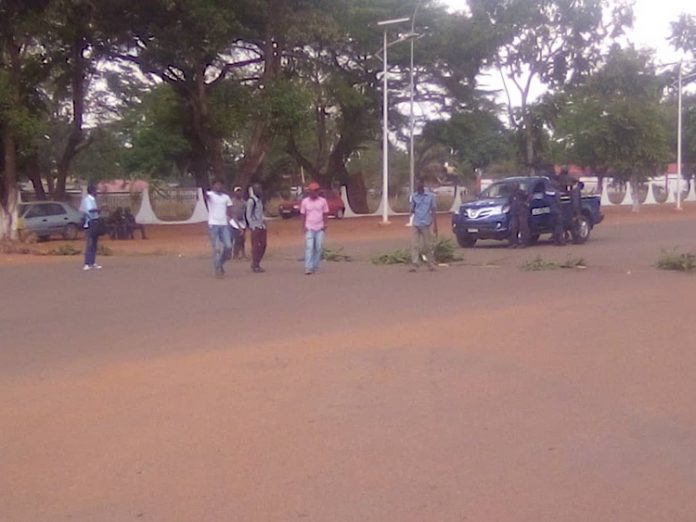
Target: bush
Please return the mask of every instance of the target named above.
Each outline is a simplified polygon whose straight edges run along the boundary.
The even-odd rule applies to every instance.
[[[352,256],[348,255],[343,252],[343,247],[336,250],[328,249],[324,248],[322,254],[322,259],[332,262],[349,262],[353,261]]]
[[[97,254],[101,256],[112,256],[113,254],[113,250],[109,247],[103,244],[99,244],[97,248]]]
[[[434,255],[436,263],[448,263],[461,261],[464,259],[457,253],[457,249],[453,242],[449,239],[439,238],[434,245]],[[372,259],[372,263],[378,265],[407,264],[411,263],[411,255],[409,249],[400,249],[392,252],[379,255]]]
[[[684,253],[679,253],[676,248],[674,250],[668,251],[663,250],[657,262],[657,268],[665,270],[692,272],[696,271],[696,254],[690,252]]]
[[[525,262],[520,268],[525,271],[535,271],[554,270],[560,268],[559,264],[555,262],[545,260],[539,256],[538,256],[532,260]]]
[[[36,254],[37,250],[24,244],[20,242],[14,241],[4,240],[0,242],[0,253],[5,254],[19,254],[23,255]]]
[[[74,247],[70,244],[64,244],[56,248],[52,249],[47,252],[47,255],[66,256],[72,256],[81,254],[81,250]]]
[[[538,271],[562,269],[583,269],[587,267],[586,261],[582,258],[576,258],[568,257],[562,264],[554,261],[549,261],[538,256],[530,261],[525,262],[520,268],[525,271]]]

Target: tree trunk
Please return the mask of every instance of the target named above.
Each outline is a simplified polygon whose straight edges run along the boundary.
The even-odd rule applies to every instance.
[[[202,175],[202,161],[198,160],[196,179],[197,185],[202,188],[208,188],[209,184],[207,172],[207,167],[210,167],[214,179],[225,180],[222,147],[222,139],[212,133],[211,126],[208,99],[208,86],[205,81],[205,73],[206,67],[204,66],[196,73],[194,90],[188,93],[190,103],[192,110],[192,120],[195,138],[202,146],[207,159],[206,174]]]
[[[264,51],[264,70],[262,78],[262,85],[267,86],[279,77],[281,71],[282,45],[286,28],[284,24],[286,18],[287,0],[270,0],[267,18]],[[256,121],[254,127],[250,141],[245,149],[245,154],[240,164],[235,184],[242,186],[248,186],[260,168],[272,143],[273,133],[269,119],[262,118]]]
[[[362,172],[358,172],[348,177],[348,180],[346,188],[349,204],[354,212],[368,214],[369,210],[367,199],[367,189],[364,180],[364,176]]]
[[[535,166],[535,162],[534,139],[531,119],[528,114],[525,113],[524,119],[525,147],[525,158],[530,174],[531,175],[535,175],[536,171]]]
[[[640,196],[638,179],[636,175],[631,175],[629,182],[629,189],[631,194],[632,202],[632,212],[637,213],[640,211]]]
[[[37,200],[42,201],[48,199],[43,184],[38,160],[38,156],[36,154],[32,154],[28,160],[27,164],[26,173],[33,186]]]
[[[189,166],[191,174],[193,175],[197,187],[207,189],[210,187],[210,182],[208,172],[208,160],[204,144],[197,139],[191,141],[192,148],[191,151],[191,161]]]
[[[3,131],[3,141],[4,173],[2,189],[0,193],[0,239],[6,239],[15,240],[18,238],[17,227],[17,208],[18,198],[17,175],[17,161],[16,144],[14,136],[8,125],[5,125]]]
[[[87,61],[84,54],[88,46],[86,40],[82,34],[78,34],[72,44],[71,55],[71,82],[73,115],[72,120],[72,129],[62,155],[58,162],[57,169],[57,177],[54,195],[55,198],[61,200],[65,198],[66,190],[66,182],[73,160],[82,148],[84,136],[83,129],[83,122],[85,103],[85,90]]]

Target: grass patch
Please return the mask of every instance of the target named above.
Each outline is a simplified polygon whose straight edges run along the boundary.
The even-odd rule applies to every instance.
[[[541,271],[561,269],[583,269],[587,268],[587,264],[584,258],[580,258],[568,257],[565,262],[560,263],[543,259],[540,255],[533,259],[524,263],[520,268],[524,271]]]
[[[345,254],[343,248],[339,248],[335,250],[331,249],[325,248],[322,253],[322,259],[331,262],[353,262],[353,257],[347,254]]]
[[[29,255],[33,255],[38,253],[36,249],[32,247],[28,246],[24,242],[3,240],[4,241],[0,241],[0,254],[12,254]]]
[[[46,252],[47,255],[60,256],[73,256],[81,254],[82,252],[81,250],[76,248],[70,244],[64,244],[56,248],[51,249]]]
[[[533,259],[524,263],[520,268],[524,271],[537,271],[554,270],[560,268],[559,264],[553,261],[549,261],[544,259],[540,256],[538,256]]]
[[[584,258],[581,257],[577,258],[572,257],[568,257],[565,262],[561,263],[559,266],[560,268],[569,269],[583,269],[587,268],[587,264]]]
[[[449,239],[438,239],[434,246],[434,255],[436,263],[448,263],[462,261],[464,258],[457,253],[457,249],[453,242]],[[392,252],[382,254],[377,256],[372,259],[372,264],[379,265],[408,264],[411,262],[410,249],[399,249]]]
[[[108,246],[103,244],[99,244],[97,248],[97,252],[96,253],[101,256],[112,256],[113,254],[113,250]]]
[[[666,270],[690,272],[696,272],[696,254],[690,252],[682,253],[675,248],[669,251],[663,250],[662,251],[656,265],[658,269]]]

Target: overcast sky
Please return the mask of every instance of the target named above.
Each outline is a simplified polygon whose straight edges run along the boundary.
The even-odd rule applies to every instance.
[[[634,0],[634,24],[632,29],[628,31],[627,40],[639,48],[649,48],[655,50],[656,62],[662,64],[676,62],[681,58],[680,54],[672,48],[666,40],[671,32],[671,22],[676,21],[681,13],[687,13],[696,15],[696,0]],[[479,78],[479,84],[482,88],[499,90],[503,88],[500,78],[495,71],[490,71]],[[463,9],[466,5],[466,0],[440,0],[445,4],[456,10]],[[534,82],[530,101],[542,94],[545,90],[541,84]],[[513,89],[511,93],[514,105],[520,105],[519,94]],[[500,103],[504,101],[502,90],[498,96]]]
[[[635,0],[634,7],[635,20],[633,29],[629,33],[630,40],[638,47],[648,47],[657,50],[657,61],[661,63],[671,62],[679,59],[679,55],[670,47],[666,40],[670,33],[670,23],[676,20],[681,12],[696,15],[696,0]],[[466,0],[442,0],[446,5],[450,5],[454,9],[462,9],[466,4]]]

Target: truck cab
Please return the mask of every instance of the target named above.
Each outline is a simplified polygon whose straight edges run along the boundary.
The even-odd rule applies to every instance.
[[[559,191],[546,176],[512,177],[495,182],[479,194],[475,201],[464,203],[452,217],[452,229],[461,247],[473,247],[479,239],[508,240],[510,223],[510,197],[516,189],[526,192],[529,206],[529,225],[532,242],[536,242],[542,234],[553,232],[554,218],[552,208],[559,204],[564,227],[571,235],[575,243],[584,243],[588,239],[594,226],[603,220],[599,196],[582,196],[574,204],[570,193]]]

